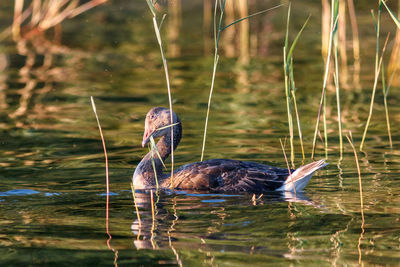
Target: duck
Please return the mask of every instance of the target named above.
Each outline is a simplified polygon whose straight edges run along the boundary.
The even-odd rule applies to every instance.
[[[281,168],[262,164],[256,162],[227,159],[212,159],[186,164],[174,171],[172,179],[170,173],[163,173],[164,161],[168,158],[172,151],[178,147],[182,136],[182,125],[180,120],[176,113],[172,111],[172,117],[170,109],[162,107],[154,107],[147,114],[145,120],[145,127],[142,142],[142,147],[149,143],[151,139],[160,139],[156,144],[157,150],[152,150],[146,154],[136,167],[132,178],[132,182],[135,189],[152,189],[158,187],[168,189],[198,191],[219,192],[224,193],[228,192],[235,193],[245,192],[254,193],[259,193],[275,191],[292,191],[290,192],[302,191],[316,171],[327,165],[324,159],[307,164],[296,169]]]

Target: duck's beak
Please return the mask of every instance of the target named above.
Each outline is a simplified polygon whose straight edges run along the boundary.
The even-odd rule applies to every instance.
[[[143,137],[142,143],[142,147],[144,147],[150,140],[151,135],[155,132],[150,128],[152,127],[147,127],[147,125],[146,125]]]

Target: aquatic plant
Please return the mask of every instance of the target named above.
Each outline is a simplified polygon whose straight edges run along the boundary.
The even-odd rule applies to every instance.
[[[316,146],[316,141],[319,128],[319,124],[321,115],[322,108],[324,107],[323,118],[324,126],[325,148],[325,154],[327,158],[327,152],[328,144],[327,135],[326,112],[326,89],[329,71],[333,37],[336,27],[338,20],[338,15],[335,11],[335,1],[339,0],[332,0],[331,9],[331,25],[329,34],[328,53],[326,61],[324,78],[322,90],[318,112],[316,123],[313,140],[313,144],[311,156],[313,160]]]
[[[261,11],[252,14],[234,21],[231,23],[225,26],[222,25],[225,10],[225,6],[226,0],[221,1],[217,0],[215,1],[214,10],[214,57],[213,70],[210,89],[208,101],[207,110],[204,129],[203,140],[201,154],[201,161],[203,161],[207,133],[208,123],[210,112],[211,103],[213,92],[215,80],[216,73],[219,57],[218,51],[221,34],[222,32],[231,26],[236,24],[242,21],[277,8],[281,6],[280,5]],[[219,10],[219,16],[218,29],[217,27],[217,10]]]
[[[47,1],[35,0],[31,1],[24,11],[24,0],[15,0],[14,7],[14,17],[12,27],[1,34],[4,36],[11,32],[14,40],[19,40],[20,38],[24,38],[28,39],[35,35],[59,24],[66,19],[70,19],[92,8],[108,1],[109,0],[91,0],[81,4],[79,0],[65,0],[67,1],[51,0]],[[29,22],[25,22],[29,17],[31,18]],[[23,28],[21,29],[22,24]]]
[[[294,136],[292,112],[292,106],[291,108],[292,97],[296,116],[300,142],[303,159],[305,159],[301,127],[295,92],[296,90],[294,79],[293,68],[293,52],[296,45],[298,41],[300,36],[305,28],[310,18],[310,15],[307,19],[298,33],[290,47],[288,43],[289,28],[290,16],[291,4],[289,4],[288,10],[286,30],[286,34],[283,52],[284,70],[286,103],[287,109],[288,123],[290,139],[291,157],[291,163],[294,168],[294,147],[293,142]]]
[[[164,14],[159,25],[158,24],[157,19],[156,8],[155,10],[156,1],[150,0],[146,0],[146,1],[153,16],[153,23],[154,29],[159,46],[163,64],[165,75],[167,87],[168,96],[170,113],[170,119],[173,123],[173,114],[172,99],[170,83],[167,61],[165,55],[163,48],[161,36],[160,31],[162,24],[167,14]],[[171,127],[171,189],[173,189],[174,163],[174,152],[173,135],[174,137],[173,131],[173,127]],[[156,172],[154,163],[154,159],[152,156],[152,161],[155,174]],[[158,189],[158,182],[156,177],[157,191]],[[154,144],[154,139],[153,142]]]
[[[342,125],[341,109],[340,102],[340,92],[339,71],[338,51],[339,49],[338,31],[337,27],[336,27],[333,33],[334,58],[334,68],[335,66],[334,75],[334,80],[336,96],[337,108],[338,125],[339,137],[339,147],[340,159],[342,159],[343,149]],[[337,1],[335,2],[334,11],[334,16],[332,17],[338,18],[339,16],[339,2]],[[343,63],[342,66],[347,66],[347,61],[344,65]],[[346,49],[342,47],[342,49],[340,50]],[[341,14],[344,15],[346,14]]]

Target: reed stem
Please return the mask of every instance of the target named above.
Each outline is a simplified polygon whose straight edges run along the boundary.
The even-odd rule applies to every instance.
[[[210,111],[212,96],[213,92],[216,73],[219,57],[218,53],[219,43],[222,26],[222,21],[224,13],[225,5],[225,1],[227,0],[224,0],[222,6],[220,2],[217,0],[215,1],[214,18],[214,61],[212,78],[209,96],[206,117],[204,129],[203,140],[201,155],[201,161],[203,161],[207,132],[208,123]],[[216,23],[216,17],[218,5],[219,2],[220,6],[220,14],[218,30],[217,32]]]
[[[288,120],[288,124],[290,137],[291,157],[291,163],[294,168],[294,131],[292,111],[291,101],[293,97],[293,99],[297,122],[302,153],[303,159],[305,158],[302,136],[300,120],[297,105],[295,93],[296,88],[295,87],[294,77],[293,70],[293,52],[296,45],[298,41],[300,36],[305,28],[310,18],[310,15],[307,19],[298,33],[289,49],[288,43],[289,29],[291,8],[291,4],[289,4],[288,10],[285,41],[283,50],[284,66],[285,92]]]
[[[157,41],[159,45],[166,80],[168,96],[169,105],[170,113],[170,117],[171,125],[173,122],[173,116],[172,97],[170,83],[168,68],[167,61],[165,57],[164,48],[163,50],[162,40],[160,32],[161,23],[160,26],[157,23],[157,16],[155,10],[154,2],[151,0],[147,0],[151,13],[152,12],[153,16],[152,21],[153,19],[153,25],[157,40]],[[174,136],[174,131],[172,126],[171,129],[171,190],[173,190],[174,167],[174,144],[173,140]],[[165,19],[165,14],[161,22]],[[158,181],[157,183],[157,190],[158,188]]]
[[[280,141],[281,146],[285,160],[285,161],[287,165],[288,172],[291,179],[292,184],[294,191],[296,197],[296,192],[295,185],[293,181],[292,175],[288,160],[286,154],[284,146],[281,139],[279,139]]]
[[[226,0],[215,0],[214,17],[214,59],[212,79],[211,84],[209,96],[206,116],[204,129],[203,140],[201,155],[201,161],[203,161],[206,141],[207,131],[212,97],[215,81],[216,72],[219,58],[218,52],[219,46],[220,37],[222,32],[229,27],[242,21],[248,19],[252,17],[280,7],[281,5],[276,6],[259,12],[254,13],[250,15],[239,19],[223,27],[222,26]],[[217,27],[217,22],[216,24],[217,16],[218,4],[220,8],[218,28]]]
[[[288,10],[287,21],[286,30],[285,45],[283,50],[284,66],[285,91],[286,102],[288,121],[289,132],[290,140],[289,138],[290,146],[290,157],[292,165],[294,164],[294,149],[293,138],[294,140],[293,133],[293,122],[291,106],[291,102],[290,85],[288,69],[289,69],[288,64],[287,54],[288,52],[288,44],[289,26],[290,20],[291,4],[289,4]]]
[[[152,221],[151,234],[151,241],[153,248],[155,248],[154,239],[155,222],[155,210],[154,201],[153,192],[154,191],[150,190],[151,202]]]
[[[129,184],[131,185],[132,194],[133,198],[136,211],[139,227],[140,229],[141,225],[141,220],[138,207],[135,194],[135,190],[133,184],[134,183]]]
[[[366,125],[364,131],[362,139],[360,146],[360,150],[363,151],[364,142],[365,140],[368,129],[372,115],[374,102],[377,84],[382,64],[384,52],[385,52],[388,41],[390,34],[390,32],[389,32],[386,38],[381,54],[379,61],[376,65],[377,69],[376,68],[375,75],[373,89],[372,93],[370,106],[369,113]]]
[[[97,113],[97,111],[94,100],[93,96],[91,96],[91,100],[92,108],[94,112],[99,130],[100,135],[102,143],[105,158],[105,162],[106,182],[106,232],[109,237],[107,241],[108,246],[110,247],[109,243],[112,237],[109,231],[109,172],[108,157],[105,140]]]
[[[343,153],[343,146],[342,127],[342,118],[341,114],[340,95],[340,89],[339,68],[339,63],[338,56],[339,44],[338,46],[339,39],[338,32],[336,29],[334,32],[334,63],[335,69],[334,76],[334,80],[336,92],[337,112],[338,119],[339,141],[340,160],[342,159]],[[338,6],[339,2],[337,0],[335,10],[335,17],[339,16],[339,10],[337,6]],[[345,49],[345,47],[343,48],[341,49]]]
[[[292,85],[291,85],[293,89],[291,91],[293,99],[295,110],[297,123],[299,135],[299,137],[301,148],[303,160],[305,159],[305,155],[303,141],[301,126],[299,114],[297,106],[297,103],[295,91],[295,87],[293,73],[293,60],[292,58],[291,65],[291,70],[290,75],[292,83]]]
[[[388,86],[386,86],[384,64],[382,64],[381,78],[382,82],[382,87],[384,99],[384,103],[385,113],[387,128],[388,136],[389,140],[390,148],[392,148],[392,142],[391,131],[389,115],[387,99],[389,91],[393,77],[394,77],[395,71],[392,73]]]
[[[327,59],[326,61],[324,78],[322,92],[321,96],[320,101],[316,123],[313,140],[313,145],[312,149],[311,158],[314,159],[314,155],[316,146],[316,142],[321,114],[322,108],[324,105],[324,114],[327,112],[325,111],[326,104],[324,104],[326,96],[326,88],[328,77],[330,62],[332,46],[333,32],[336,27],[338,19],[337,17],[333,20],[334,13],[334,9],[333,5],[335,0],[332,0],[331,9],[331,27],[329,36],[328,53]],[[325,114],[324,117],[324,128],[325,134],[324,132],[325,140],[325,152],[327,156],[327,146],[326,119]]]

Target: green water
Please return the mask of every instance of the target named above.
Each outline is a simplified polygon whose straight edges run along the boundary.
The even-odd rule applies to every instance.
[[[343,161],[339,156],[336,108],[334,88],[328,85],[327,104],[327,118],[329,145],[327,153],[329,165],[314,176],[303,194],[294,195],[266,194],[254,201],[251,194],[237,195],[203,194],[188,192],[161,192],[155,196],[156,216],[152,219],[149,193],[137,192],[141,223],[137,219],[130,189],[130,180],[137,164],[147,151],[141,147],[145,113],[153,106],[169,106],[160,54],[152,26],[151,15],[144,1],[112,1],[62,23],[59,39],[54,40],[52,29],[42,39],[14,42],[10,35],[0,42],[0,262],[3,266],[71,265],[168,266],[289,266],[398,265],[400,260],[400,137],[400,101],[397,87],[392,87],[388,98],[393,142],[393,148],[389,146],[381,86],[377,91],[376,102],[364,152],[358,154],[362,176],[364,221],[361,214],[358,176],[353,151],[345,139]],[[282,60],[286,15],[286,7],[250,20],[250,64],[240,64],[239,46],[232,41],[235,55],[229,56],[228,31],[222,36],[220,58],[212,104],[205,158],[228,158],[254,161],[286,167],[279,140],[288,136]],[[167,56],[175,109],[183,122],[183,139],[174,157],[177,166],[200,160],[202,137],[213,64],[213,41],[203,28],[203,1],[183,1],[181,15],[174,15],[173,4],[163,25],[162,34]],[[324,65],[320,50],[320,3],[311,4],[307,1],[296,1],[292,7],[291,41],[310,12],[312,17],[294,52],[297,96],[306,155],[306,163],[310,162],[313,135],[321,91]],[[351,130],[358,149],[368,112],[374,73],[375,39],[370,10],[377,6],[366,1],[356,5],[361,38],[361,58],[360,87],[354,85],[352,51],[348,49],[348,80],[341,92],[344,132]],[[109,230],[112,237],[107,246],[106,222],[105,167],[103,151],[89,96],[94,96],[108,149],[110,176]],[[0,31],[12,24],[13,4],[3,1],[0,5]],[[394,22],[384,13],[382,20],[382,36],[395,30]],[[253,2],[248,9],[253,12],[276,5],[279,1]],[[301,146],[295,133],[295,166],[302,165]],[[322,142],[317,140],[316,159],[326,157]],[[384,61],[388,62],[393,43],[391,41]],[[166,1],[161,1],[163,8],[159,12],[166,11]],[[349,43],[351,33],[348,26]]]

